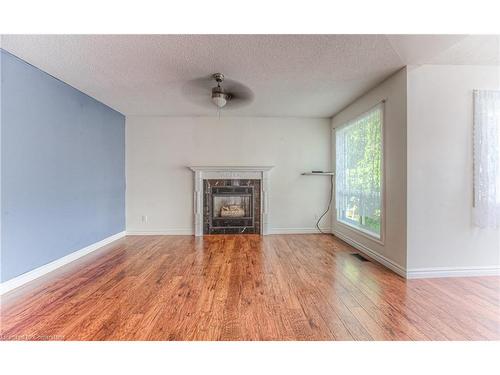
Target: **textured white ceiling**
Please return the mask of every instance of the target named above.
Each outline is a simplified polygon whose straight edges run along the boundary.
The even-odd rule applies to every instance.
[[[207,105],[203,106],[192,102],[186,91],[188,81],[222,71],[227,77],[243,83],[253,91],[254,99],[249,105],[233,109],[229,106],[223,110],[231,116],[265,116],[330,117],[363,93],[405,65],[429,63],[442,64],[499,64],[498,37],[454,35],[235,35],[3,35],[1,47],[126,115],[216,116],[215,108],[210,105],[210,84],[207,88]]]

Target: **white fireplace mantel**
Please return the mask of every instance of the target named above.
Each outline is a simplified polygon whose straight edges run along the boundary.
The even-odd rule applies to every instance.
[[[261,234],[265,235],[269,233],[268,222],[269,200],[268,188],[269,186],[269,172],[274,166],[192,166],[188,167],[194,172],[194,204],[195,236],[203,236],[203,179],[257,179],[261,180]]]

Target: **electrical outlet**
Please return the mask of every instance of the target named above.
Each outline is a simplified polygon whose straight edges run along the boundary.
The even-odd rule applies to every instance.
[[[141,218],[141,222],[143,223],[147,223],[148,221],[148,216],[144,215],[142,215]]]

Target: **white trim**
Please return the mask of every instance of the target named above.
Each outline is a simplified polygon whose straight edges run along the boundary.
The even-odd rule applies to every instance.
[[[355,227],[347,224],[346,222],[339,220],[335,217],[334,222],[334,224],[344,228],[348,230],[350,230],[359,235],[364,237],[369,240],[377,243],[380,245],[385,245],[385,243],[380,239],[372,235],[369,231],[365,230],[362,228]]]
[[[333,164],[332,168],[334,172],[335,176],[337,176],[336,163],[336,131],[353,123],[369,113],[378,107],[382,110],[381,139],[382,146],[381,187],[381,220],[380,237],[377,237],[362,228],[356,227],[346,222],[337,219],[336,185],[336,179],[333,200],[333,208],[332,212],[333,220],[332,224],[339,224],[381,245],[385,245],[386,229],[386,108],[385,104],[387,100],[384,98],[365,111],[351,119],[336,127],[332,127],[332,154]]]
[[[483,266],[479,267],[444,267],[422,268],[411,269],[407,271],[407,279],[433,278],[456,277],[490,276],[500,276],[500,266]]]
[[[88,246],[84,248],[71,253],[63,257],[14,278],[6,281],[0,284],[0,296],[44,275],[72,262],[125,236],[127,232],[123,231]]]
[[[239,172],[243,171],[264,172],[269,171],[275,166],[188,166],[193,171],[204,171],[202,172],[213,171],[217,172],[224,171],[234,171]]]
[[[383,265],[396,273],[402,277],[407,278],[407,273],[405,267],[404,267],[389,259],[384,256],[360,243],[337,231],[333,229],[332,233],[337,237],[346,242],[358,250],[377,261]]]
[[[175,229],[151,230],[144,231],[140,230],[127,230],[126,233],[128,235],[164,235],[168,236],[173,235],[194,235],[194,228],[173,228]],[[314,227],[303,227],[299,228],[270,228],[267,234],[316,234],[321,233]],[[322,231],[329,234],[331,233],[331,228],[327,227],[321,227]]]
[[[269,234],[318,234],[320,233],[316,227],[310,228],[312,227],[308,227],[306,228],[271,228],[268,233]],[[328,228],[322,227],[321,230],[326,233],[331,234],[331,228]]]
[[[149,230],[145,231],[141,230],[127,230],[126,233],[128,235],[193,235],[194,233],[194,229],[192,228],[170,228],[172,229],[156,230]]]

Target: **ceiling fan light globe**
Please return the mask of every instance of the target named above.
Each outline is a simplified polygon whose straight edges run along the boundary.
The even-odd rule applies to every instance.
[[[217,107],[222,108],[227,104],[227,100],[224,94],[213,94],[212,97],[212,101]]]

